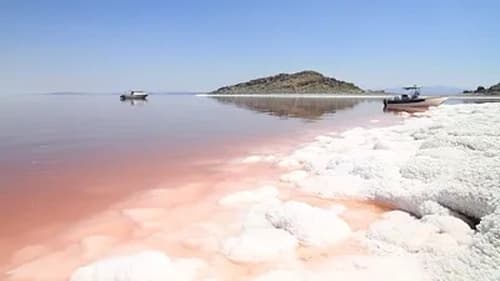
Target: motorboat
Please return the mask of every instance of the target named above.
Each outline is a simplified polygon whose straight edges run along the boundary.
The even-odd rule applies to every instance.
[[[421,87],[414,86],[404,87],[405,90],[412,91],[411,95],[405,94],[388,99],[384,99],[384,108],[387,109],[404,110],[410,108],[426,108],[432,106],[438,106],[448,99],[445,97],[420,97],[420,91]]]
[[[129,94],[124,94],[120,95],[120,99],[123,100],[146,100],[146,99],[148,95],[146,92],[142,91],[133,90],[128,93]]]

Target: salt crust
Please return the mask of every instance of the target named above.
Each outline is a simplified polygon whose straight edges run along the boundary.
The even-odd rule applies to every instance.
[[[297,281],[312,281],[335,280],[374,281],[426,281],[430,278],[422,272],[419,261],[411,257],[376,257],[376,258],[364,256],[346,256],[339,259],[335,259],[327,261],[314,267],[314,269],[310,269],[303,266],[295,266],[288,268],[278,269],[267,272],[256,277],[251,281],[280,281],[284,280]]]
[[[134,280],[161,281],[169,280],[176,281],[187,281],[194,280],[197,276],[197,272],[205,266],[204,262],[198,259],[181,259],[173,261],[162,252],[154,251],[145,251],[134,255],[114,257],[100,260],[88,265],[79,268],[71,276],[70,281],[136,281]]]
[[[250,190],[242,191],[230,194],[226,196],[219,200],[219,204],[226,206],[236,206],[234,207],[240,206],[243,204],[248,204],[257,203],[265,201],[270,200],[277,197],[279,192],[276,187],[272,186],[264,186],[255,190]]]
[[[436,280],[500,280],[500,166],[500,103],[445,105],[404,120],[403,124],[389,127],[369,129],[357,128],[347,131],[334,138],[319,138],[314,142],[304,146],[280,161],[300,163],[293,169],[304,171],[298,179],[291,178],[290,182],[302,191],[328,198],[345,197],[374,200],[394,206],[402,211],[388,213],[383,220],[373,225],[366,234],[366,242],[374,252],[384,255],[408,255],[418,257]],[[481,220],[474,232],[465,222],[471,221],[463,218],[473,218]]]
[[[325,246],[334,243],[340,242],[348,237],[351,231],[349,226],[342,219],[338,218],[335,210],[328,210],[317,208],[301,202],[290,201],[267,211],[266,217],[276,229],[284,229],[300,241],[300,243],[306,246]]]
[[[248,262],[255,263],[294,259],[296,250],[299,244],[306,246],[325,246],[341,242],[349,236],[351,231],[348,225],[337,216],[342,210],[341,206],[334,206],[329,209],[316,208],[304,203],[292,201],[283,202],[276,198],[272,200],[269,199],[253,206],[245,217],[239,234],[224,241],[221,252],[229,259],[236,262]]]
[[[251,155],[241,160],[241,163],[246,164],[252,164],[262,162],[271,162],[275,161],[276,157],[277,156],[271,155]]]

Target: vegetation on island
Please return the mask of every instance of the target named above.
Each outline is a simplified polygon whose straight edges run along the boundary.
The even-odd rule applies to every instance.
[[[462,92],[465,94],[469,94],[488,95],[500,95],[500,83],[499,83],[487,88],[486,88],[483,86],[479,86],[474,90],[466,90]]]
[[[283,73],[271,76],[256,79],[228,86],[223,87],[209,93],[210,94],[291,94],[289,93],[299,94],[346,93],[350,94],[357,93],[363,93],[362,89],[352,83],[325,76],[319,72],[313,71],[304,71],[290,74]]]

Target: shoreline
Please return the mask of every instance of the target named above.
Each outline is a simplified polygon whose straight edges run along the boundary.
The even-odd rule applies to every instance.
[[[390,97],[393,95],[373,95],[351,94],[197,94],[194,96],[203,97],[262,97],[285,98],[362,98],[367,99],[371,98],[376,99],[381,99]]]
[[[106,276],[123,276],[131,264],[137,271],[134,276],[154,276],[160,280],[291,280],[326,279],[369,280],[378,278],[397,280],[399,274],[393,274],[395,266],[412,281],[432,280],[436,277],[445,280],[458,276],[472,277],[481,272],[488,278],[495,275],[495,261],[500,251],[483,253],[482,249],[493,249],[498,229],[499,206],[496,167],[500,168],[498,138],[492,126],[499,126],[492,118],[499,108],[499,104],[444,105],[403,119],[401,123],[370,127],[353,127],[332,133],[323,133],[283,154],[271,151],[233,160],[221,168],[221,178],[188,183],[175,189],[155,188],[113,206],[106,212],[81,223],[79,228],[63,235],[70,243],[61,251],[33,259],[29,263],[16,266],[7,280],[29,280],[29,275],[64,257],[68,258],[60,275],[37,276],[37,280],[64,280],[73,271],[72,281],[99,281]],[[480,224],[473,230],[458,213],[480,219]],[[476,175],[477,167],[494,172],[484,176]],[[32,248],[24,251],[27,256],[37,250]],[[75,271],[75,267],[87,264]]]
[[[96,251],[100,247],[106,247],[107,243],[113,244],[112,240],[100,231],[85,238],[80,234],[70,233],[79,225],[85,225],[90,231],[102,229],[103,225],[95,217],[107,213],[102,219],[108,218],[122,220],[120,216],[116,216],[116,211],[109,212],[130,199],[140,196],[158,188],[162,189],[162,183],[153,188],[134,192],[132,196],[127,196],[105,209],[93,214],[75,225],[67,225],[62,232],[54,233],[55,239],[50,238],[48,242],[32,240],[34,243],[17,250],[13,262],[9,266],[5,265],[0,267],[4,271],[8,269],[11,273],[7,280],[26,280],[21,278],[27,274],[38,274],[42,267],[51,266],[48,262],[69,250],[76,251],[71,253],[72,258],[68,257],[68,262],[80,255],[77,251]],[[249,157],[242,158],[236,158],[226,163],[226,167],[215,167],[217,174],[214,179],[223,183],[229,179],[225,179],[228,175],[236,181],[230,191],[235,192],[241,189],[241,184],[245,182],[242,178],[235,177],[233,173],[240,173],[246,169],[248,173],[252,174],[252,178],[256,177],[251,170],[261,165],[267,166],[266,170],[272,170],[273,165],[269,162],[259,163],[262,159],[261,155],[281,155],[289,153],[299,146],[314,140],[314,137],[326,131],[331,131],[331,128],[321,126],[303,133],[299,138],[294,137],[292,141],[282,136],[274,140],[261,140],[261,143],[253,144],[251,149],[246,151]],[[381,120],[375,120],[369,119],[377,116],[366,115],[361,118],[355,118],[351,125],[341,123],[336,125],[337,130],[343,131],[350,127],[362,125],[369,127],[382,126],[387,122],[394,122],[395,118],[389,115]],[[246,184],[246,188],[265,183],[272,178],[277,182],[281,173],[277,172],[270,176],[261,176],[256,178],[262,183],[252,185]],[[53,275],[46,277],[46,280],[67,280],[67,275],[62,278]],[[80,266],[93,260],[87,259],[74,265]],[[74,242],[68,243],[67,237],[80,238]],[[95,259],[101,258],[109,255],[96,255]],[[38,280],[45,280],[43,276],[38,276]],[[241,155],[241,151],[232,157]],[[123,223],[117,229],[125,227]],[[79,245],[77,248],[82,250],[75,250],[75,245]],[[96,243],[101,246],[90,246]],[[91,252],[84,255],[91,256]],[[174,189],[181,188],[182,184]],[[264,175],[269,171],[263,171]],[[56,242],[62,237],[62,241]],[[112,232],[116,230],[105,230]]]
[[[372,95],[362,94],[195,94],[195,96],[200,97],[257,97],[280,98],[337,98],[341,99],[345,98],[352,99],[383,99],[401,95],[400,94],[392,93],[391,94],[383,95],[376,94]],[[493,101],[500,100],[500,96],[487,96],[485,95],[481,96],[463,95],[465,96],[457,95],[442,95],[430,96],[422,95],[422,97],[436,97],[445,96],[452,100],[491,100]]]
[[[11,188],[4,198],[3,210],[5,215],[0,238],[0,269],[10,257],[10,253],[28,243],[36,244],[40,238],[53,236],[64,230],[73,221],[78,221],[102,211],[118,201],[125,200],[131,194],[151,189],[165,180],[172,188],[188,179],[203,178],[203,174],[218,173],[220,164],[242,155],[268,153],[278,151],[283,154],[290,152],[294,147],[313,140],[315,136],[333,130],[344,130],[354,126],[379,126],[393,122],[399,118],[392,114],[383,114],[379,112],[361,110],[364,114],[353,114],[348,111],[344,113],[336,112],[334,121],[329,118],[318,120],[315,125],[297,120],[298,125],[289,126],[290,129],[271,134],[246,135],[242,138],[229,138],[217,145],[223,149],[211,146],[203,146],[188,150],[177,150],[173,153],[165,152],[155,145],[138,150],[126,151],[121,147],[85,153],[64,154],[71,162],[64,161],[57,155],[48,159],[51,164],[44,167],[38,164],[29,166],[36,174],[29,170],[26,174],[20,165],[11,167],[10,177],[4,178],[3,183]],[[63,167],[52,161],[52,159],[65,163]],[[17,160],[16,165],[22,162]]]
[[[237,233],[239,216],[245,213],[246,209],[232,208],[226,209],[221,200],[235,194],[254,190],[254,186],[276,186],[276,178],[285,171],[262,159],[255,160],[256,154],[233,162],[224,173],[236,174],[236,180],[210,180],[206,178],[201,181],[188,183],[171,190],[160,185],[153,189],[137,192],[104,210],[76,223],[52,238],[29,245],[17,251],[10,266],[3,269],[7,271],[6,280],[66,280],[77,267],[106,257],[125,256],[150,250],[161,251],[176,258],[196,258],[204,260],[217,259],[213,265],[219,271],[218,276],[226,276],[227,280],[246,280],[251,276],[263,272],[264,267],[235,263],[219,253],[218,246],[201,236],[222,234],[204,233],[200,236],[190,229],[202,227],[204,232],[216,226],[229,229],[219,238],[220,242]],[[365,222],[366,218],[372,216],[371,220],[375,220],[382,211],[386,211],[387,207],[367,202],[344,199],[334,200],[326,200],[295,193],[288,187],[280,187],[280,198],[284,200],[296,200],[319,206],[328,206],[332,204],[342,206],[352,204],[351,213],[343,214],[357,228],[366,228],[369,223]],[[325,254],[324,250],[305,247],[297,250],[303,258],[310,259],[314,256],[321,260]],[[330,250],[341,254],[358,253],[363,247],[353,240],[351,247],[335,247]],[[43,270],[55,263],[59,265],[58,269],[47,273]],[[208,229],[204,229],[206,224],[211,225]],[[185,223],[189,226],[181,227]]]

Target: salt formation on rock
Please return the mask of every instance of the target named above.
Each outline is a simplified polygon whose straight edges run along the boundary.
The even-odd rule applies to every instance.
[[[336,137],[321,138],[299,149],[281,161],[288,163],[299,163],[302,169],[299,177],[287,176],[287,180],[303,191],[327,198],[344,197],[370,199],[389,204],[406,212],[392,212],[387,214],[383,220],[373,225],[366,234],[367,242],[377,254],[402,254],[418,257],[434,275],[436,280],[500,280],[500,190],[500,109],[500,104],[487,104],[464,104],[434,108],[413,118],[406,119],[402,125],[371,129],[356,128],[345,132]],[[481,220],[474,232],[467,223]]]
[[[198,270],[205,266],[203,261],[196,259],[181,259],[177,261],[173,261],[167,256],[161,252],[155,251],[146,251],[135,255],[109,258],[97,261],[93,263],[79,268],[72,275],[70,281],[142,281],[146,280],[151,281],[163,281],[167,280],[178,281],[186,281],[195,280]]]

